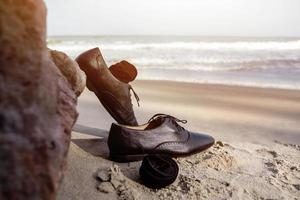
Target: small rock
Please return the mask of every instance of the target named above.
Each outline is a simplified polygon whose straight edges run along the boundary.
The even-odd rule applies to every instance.
[[[97,190],[103,193],[110,193],[114,191],[114,189],[112,185],[110,184],[112,183],[107,182],[103,182],[101,183],[97,186]]]
[[[195,181],[201,183],[201,180],[197,179],[195,179]]]
[[[101,180],[99,181],[101,181],[105,182],[110,181],[111,177],[111,174],[109,170],[103,169],[105,170],[99,170],[97,173],[97,178]]]
[[[278,155],[276,151],[267,151],[274,157],[278,157]],[[279,162],[281,162],[280,160]]]
[[[299,191],[300,191],[300,184],[293,184],[293,187]]]
[[[293,166],[289,169],[293,171],[298,169],[296,168],[298,167]]]
[[[126,190],[126,187],[123,185],[119,185],[118,190],[121,192]]]
[[[116,188],[121,184],[119,180],[114,178],[112,179],[111,179],[110,183]]]
[[[212,155],[205,155],[203,158],[203,160],[211,159],[212,157]]]
[[[221,141],[217,141],[216,144],[222,147],[224,147],[224,143]]]

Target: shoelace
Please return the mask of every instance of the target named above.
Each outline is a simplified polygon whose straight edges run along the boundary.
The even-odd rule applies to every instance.
[[[140,102],[140,99],[136,92],[134,90],[130,84],[130,91],[131,89],[137,102],[137,104],[140,108],[139,100]]]
[[[187,123],[187,120],[182,120],[170,115],[166,114],[158,113],[160,114],[157,114],[150,118],[148,122],[149,123],[158,118],[168,118],[172,119],[172,121],[174,125],[182,130],[186,130],[184,128],[177,123],[178,122],[185,124]]]

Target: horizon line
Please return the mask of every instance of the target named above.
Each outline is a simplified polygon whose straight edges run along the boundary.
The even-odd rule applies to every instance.
[[[163,35],[155,34],[89,34],[75,35],[71,35],[65,34],[67,35],[47,35],[47,38],[56,37],[152,37],[177,37],[199,37],[224,38],[295,38],[300,39],[300,36],[255,36],[251,35],[247,36],[223,35],[224,36],[220,35],[179,35],[173,34],[175,35],[167,34],[161,34]]]

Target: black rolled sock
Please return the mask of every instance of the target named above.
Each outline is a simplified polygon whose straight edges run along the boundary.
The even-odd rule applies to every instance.
[[[143,182],[147,187],[155,189],[159,189],[171,184],[175,181],[178,175],[179,169],[178,165],[177,164],[171,157],[164,155],[150,155],[145,157],[144,157],[141,168],[140,169],[140,175]]]

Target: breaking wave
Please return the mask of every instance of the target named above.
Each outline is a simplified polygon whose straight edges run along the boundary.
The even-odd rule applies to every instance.
[[[184,39],[180,37],[164,40],[152,36],[143,38],[130,37],[88,37],[52,38],[48,39],[48,46],[53,49],[64,51],[74,58],[80,53],[88,49],[96,47],[100,48],[108,64],[112,64],[123,60],[127,60],[135,65],[139,70],[139,79],[146,79],[173,80],[189,82],[201,82],[224,84],[231,84],[263,86],[271,86],[283,88],[300,88],[300,46],[300,39],[243,39],[239,38],[232,40],[219,40],[198,38],[194,39]]]

